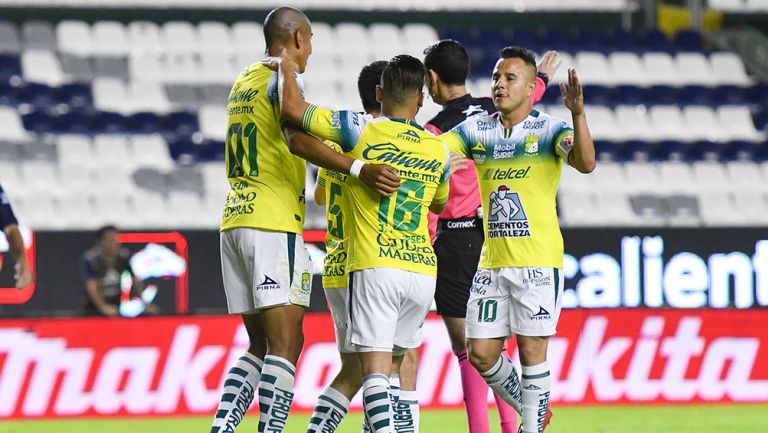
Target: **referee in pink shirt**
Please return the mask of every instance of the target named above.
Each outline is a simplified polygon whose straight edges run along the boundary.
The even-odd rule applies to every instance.
[[[475,166],[471,160],[465,160],[460,164],[465,167],[453,172],[450,178],[450,193],[446,208],[440,215],[430,214],[430,230],[438,263],[435,299],[438,313],[442,316],[448,332],[453,351],[458,359],[470,433],[489,433],[489,427],[487,399],[488,388],[484,381],[468,361],[465,334],[465,322],[469,292],[477,267],[484,239],[481,203]],[[492,113],[496,110],[490,97],[475,98],[467,92],[466,85],[470,64],[466,50],[459,42],[452,40],[442,40],[425,49],[424,63],[428,71],[428,88],[430,95],[435,102],[442,105],[443,110],[424,126],[437,135],[450,130],[469,117],[483,113]],[[531,99],[534,104],[541,99],[551,76],[556,72],[560,62],[558,53],[548,50],[537,67],[539,72],[536,81],[536,89]],[[502,400],[496,397],[502,433],[513,433],[517,431],[515,411]]]

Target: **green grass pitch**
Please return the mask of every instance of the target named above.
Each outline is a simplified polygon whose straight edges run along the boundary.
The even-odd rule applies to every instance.
[[[768,405],[701,405],[655,406],[609,406],[553,407],[555,415],[546,433],[731,433],[764,433],[768,424]],[[159,418],[22,421],[0,421],[0,433],[189,433],[193,432],[208,433],[210,429],[210,417],[163,417]],[[465,416],[462,410],[424,410],[421,415],[421,433],[467,432]],[[337,433],[359,433],[362,416],[360,412],[352,412],[340,426]],[[284,433],[304,433],[309,416],[305,414],[292,414]],[[255,433],[257,417],[252,412],[238,429],[239,433]],[[499,433],[495,411],[491,410],[491,433]]]

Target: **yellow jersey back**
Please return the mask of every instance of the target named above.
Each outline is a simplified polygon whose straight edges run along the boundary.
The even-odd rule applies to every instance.
[[[389,197],[382,197],[359,179],[347,177],[348,215],[344,228],[347,232],[348,258],[347,271],[375,268],[395,268],[434,276],[436,272],[436,259],[429,236],[427,216],[431,202],[444,203],[448,197],[449,156],[441,140],[412,121],[383,117],[374,119],[370,116],[349,111],[331,111],[311,104],[305,113],[303,125],[312,134],[338,143],[348,156],[373,164],[388,164],[398,170],[402,180],[400,189]]]
[[[258,62],[244,69],[238,77],[229,95],[228,104],[225,163],[230,189],[223,212],[221,224],[221,231],[237,228],[252,228],[275,231],[302,233],[304,220],[306,162],[302,158],[291,154],[282,131],[277,88],[277,73]]]

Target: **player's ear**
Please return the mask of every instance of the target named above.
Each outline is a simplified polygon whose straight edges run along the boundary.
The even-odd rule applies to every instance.
[[[439,75],[432,69],[430,69],[428,70],[430,82],[437,84],[440,79]]]
[[[375,89],[376,98],[377,102],[381,103],[383,98],[383,90],[381,86],[382,85],[377,85]]]
[[[423,107],[424,93],[423,91],[420,91],[418,97],[418,106],[419,108]]]

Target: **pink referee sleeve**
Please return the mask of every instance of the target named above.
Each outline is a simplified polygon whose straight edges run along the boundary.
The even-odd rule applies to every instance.
[[[537,76],[536,79],[535,88],[531,96],[531,103],[532,105],[540,101],[543,97],[546,91],[546,87],[547,87],[542,78]]]

